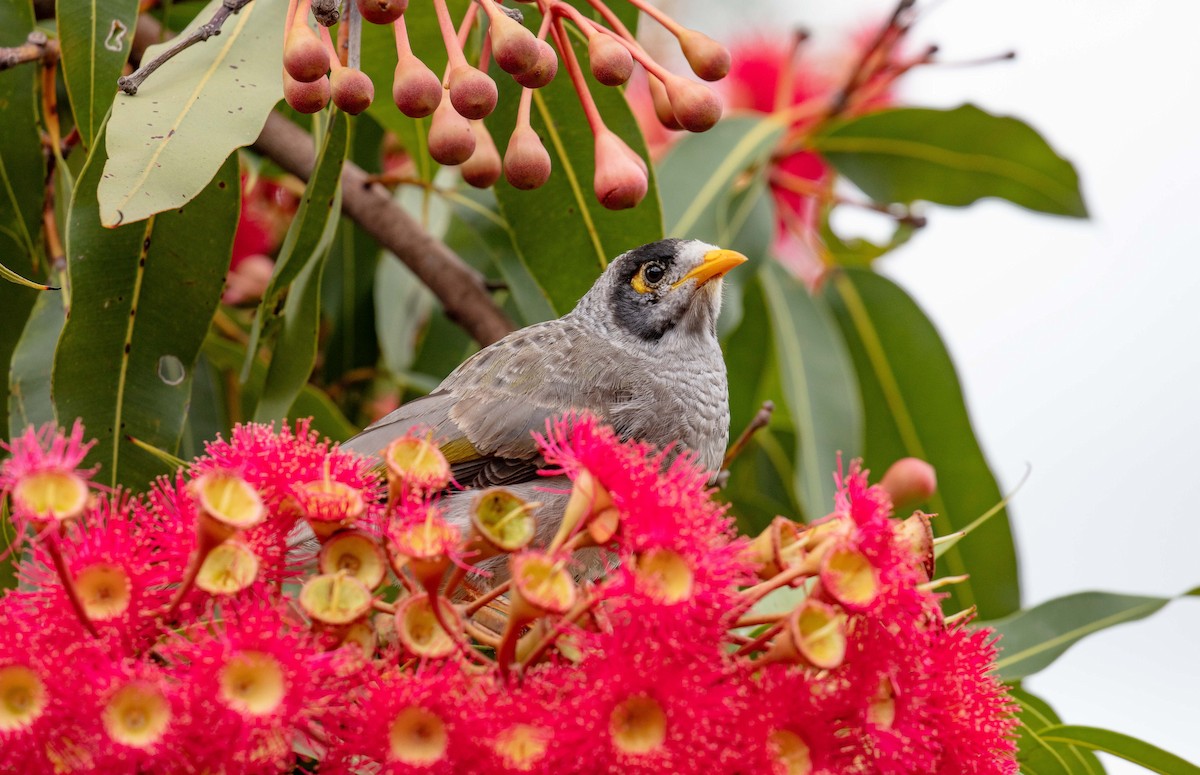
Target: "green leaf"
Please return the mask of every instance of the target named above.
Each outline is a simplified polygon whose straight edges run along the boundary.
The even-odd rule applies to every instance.
[[[135,96],[117,94],[106,132],[108,157],[99,191],[102,224],[109,227],[143,220],[151,215],[180,207],[201,192],[233,151],[256,140],[272,108],[282,98],[281,61],[286,0],[255,0],[227,20],[219,36],[192,46],[170,60],[144,82]],[[209,20],[223,0],[213,0],[181,35]],[[149,46],[142,58],[147,62],[171,44]]]
[[[1001,652],[996,662],[997,673],[1006,681],[1016,680],[1040,671],[1053,662],[1072,645],[1086,636],[1115,625],[1147,617],[1170,602],[1170,598],[1136,596],[1096,592],[1082,592],[1055,599],[1001,619],[979,622],[979,626],[993,627],[1001,636],[999,643]]]
[[[101,465],[100,481],[109,486],[124,485],[139,489],[165,470],[161,462],[128,442],[129,436],[173,454],[182,433],[196,359],[220,296],[239,212],[239,189],[236,157],[229,160],[200,196],[183,208],[164,213],[143,223],[112,229],[102,227],[95,191],[103,169],[103,145],[98,141],[76,185],[68,221],[67,248],[72,293],[70,315],[63,330],[54,362],[53,391],[59,420],[66,423],[79,416],[84,421],[89,435],[99,441],[89,456],[90,463]]]
[[[593,194],[594,160],[593,137],[563,63],[559,74],[549,85],[533,92],[532,122],[552,159],[553,171],[546,185],[533,191],[518,191],[502,179],[494,186],[497,202],[512,230],[518,252],[558,316],[570,310],[612,259],[631,248],[663,238],[662,217],[652,168],[648,197],[635,208],[621,211],[606,210]],[[620,90],[600,85],[590,77],[585,46],[573,46],[605,124],[647,161],[646,147],[630,109]],[[487,123],[502,155],[514,125],[520,88],[510,77],[499,77],[500,104]],[[523,7],[528,19],[538,17],[531,7]]]
[[[317,165],[280,253],[276,268],[255,319],[255,328],[257,332],[286,289],[287,293],[281,316],[281,329],[274,346],[269,368],[255,416],[256,421],[263,422],[286,418],[293,403],[312,373],[317,353],[317,339],[320,323],[320,285],[322,270],[340,221],[341,205],[341,171],[348,149],[348,131],[346,115],[334,110],[321,144]],[[325,195],[332,187],[332,196]]]
[[[1095,754],[1088,750],[1057,742],[1049,742],[1040,737],[1041,730],[1062,723],[1054,709],[1043,699],[1021,688],[1009,687],[1009,694],[1019,707],[1018,760],[1024,773],[1036,773],[1065,771],[1079,775],[1104,775],[1105,769]]]
[[[312,428],[323,436],[336,440],[346,440],[361,430],[347,419],[327,395],[312,385],[305,385],[297,397],[291,408],[291,415],[296,418],[312,417]]]
[[[138,12],[138,0],[56,0],[56,15],[63,74],[74,118],[85,148],[90,150],[117,92],[116,82],[130,54]]]
[[[281,325],[254,418],[258,422],[281,420],[291,416],[291,407],[312,373],[317,353],[317,341],[320,324],[320,292],[321,278],[328,247],[314,256],[313,260],[306,265],[290,288],[281,316]],[[335,215],[329,219],[330,242],[339,219]]]
[[[1055,152],[1033,128],[1016,118],[995,116],[969,104],[948,110],[924,108],[897,108],[871,113],[836,124],[811,138],[810,145],[869,196],[879,202],[909,202],[923,200],[954,206],[965,206],[985,197],[998,197],[1034,211],[1076,217],[1088,216],[1074,166]]]
[[[0,250],[1,264],[18,274],[29,275],[34,261],[40,254],[41,211],[44,192],[45,170],[41,140],[37,122],[38,66],[24,65],[0,71],[0,105],[4,118],[4,140],[0,145]],[[21,45],[35,26],[32,4],[28,0],[0,3],[0,46],[9,47]],[[33,302],[33,296],[28,294],[24,308],[27,313]]]
[[[41,214],[45,169],[36,114],[36,99],[39,68],[33,65],[24,65],[0,71],[0,110],[3,116],[3,140],[0,144],[0,279],[0,331],[0,366],[7,368],[35,301],[36,292],[20,285],[12,273],[26,277],[33,276],[35,263],[40,257]],[[35,25],[32,3],[27,0],[0,1],[0,46],[9,47],[21,44]],[[0,401],[0,429],[9,429],[8,404]]]
[[[866,466],[879,478],[894,461],[910,455],[930,462],[938,472],[939,490],[922,508],[934,514],[934,530],[943,536],[962,529],[1001,499],[1000,491],[975,438],[952,361],[934,326],[910,297],[891,281],[864,269],[845,269],[830,276],[824,294],[835,314],[854,361],[864,409],[865,444],[863,457]],[[1020,599],[1016,556],[1007,514],[999,513],[942,556],[943,569],[951,575],[970,574],[971,579],[953,586],[948,604],[959,610],[976,604],[983,619],[1004,616],[1018,609]]]
[[[39,426],[56,420],[51,395],[51,374],[56,344],[65,321],[62,292],[51,292],[38,295],[32,312],[14,352],[9,377],[9,420],[8,431],[10,438],[16,438],[27,426]]]
[[[774,345],[786,403],[794,426],[797,445],[794,458],[793,485],[796,497],[807,519],[814,519],[832,510],[835,492],[833,473],[836,469],[839,451],[850,459],[858,455],[862,429],[862,411],[852,362],[836,326],[823,302],[810,296],[805,287],[777,263],[769,260],[760,269],[761,284],[771,316]]]
[[[323,135],[318,138],[315,166],[280,249],[272,275],[252,323],[247,359],[240,378],[246,382],[250,359],[258,356],[259,342],[265,328],[273,322],[287,289],[314,258],[328,251],[333,234],[329,223],[336,222],[339,212],[335,205],[339,197],[341,174],[348,149],[348,120],[342,112],[333,110]]]
[[[1066,743],[1104,752],[1139,765],[1148,770],[1166,775],[1200,775],[1200,767],[1144,741],[1116,732],[1095,727],[1071,725],[1061,725],[1046,728],[1040,733],[1043,739],[1052,742]]]
[[[820,240],[832,262],[836,265],[846,267],[870,267],[874,261],[907,242],[916,231],[915,227],[903,222],[897,223],[889,239],[882,243],[875,243],[863,238],[843,238],[834,231],[829,222],[829,212],[821,220],[819,230]]]
[[[756,202],[742,198],[737,195],[750,188],[754,180],[745,174],[762,166],[787,127],[771,117],[732,116],[723,120],[709,131],[701,134],[685,134],[663,160],[659,171],[664,220],[668,236],[699,239],[727,247],[734,236],[738,235]]]

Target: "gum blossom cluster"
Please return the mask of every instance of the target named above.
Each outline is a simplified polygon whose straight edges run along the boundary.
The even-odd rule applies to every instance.
[[[595,81],[608,87],[625,85],[639,64],[649,77],[659,115],[669,128],[700,132],[711,128],[721,116],[721,102],[714,92],[698,82],[671,73],[650,56],[630,31],[602,0],[590,0],[597,17],[586,16],[566,0],[537,0],[526,5],[541,15],[535,31],[523,25],[524,13],[493,0],[472,1],[456,24],[445,0],[417,0],[432,2],[448,60],[444,72],[437,74],[413,52],[404,18],[410,0],[349,0],[345,15],[330,0],[290,0],[283,63],[284,96],[290,106],[304,113],[318,112],[330,102],[349,114],[361,113],[374,101],[374,83],[359,67],[361,21],[393,27],[397,60],[391,95],[398,109],[410,118],[432,117],[427,136],[429,154],[442,165],[460,165],[463,178],[472,186],[487,188],[503,174],[516,189],[535,189],[547,182],[552,160],[530,122],[532,90],[547,86],[556,76],[561,56],[594,138],[596,198],[606,207],[616,210],[635,206],[647,193],[648,175],[645,161],[604,124],[582,69],[588,67]],[[695,74],[708,82],[722,79],[730,69],[729,51],[701,33],[683,27],[644,0],[629,0],[674,35]],[[508,140],[503,159],[482,120],[496,108],[499,89],[488,72],[491,62],[521,86],[515,128]],[[467,59],[468,42],[476,25],[483,31],[477,58]],[[336,45],[327,27],[345,16],[347,21],[339,26],[340,46]],[[586,44],[586,57],[571,44],[573,34]],[[310,26],[310,12],[319,24]]]
[[[80,466],[89,447],[78,424],[68,435],[50,427],[14,439],[0,468],[0,486],[17,538],[19,585],[0,601],[0,754],[4,771],[324,773],[1015,773],[1012,704],[993,673],[993,635],[941,613],[934,589],[932,540],[925,515],[893,519],[887,495],[854,465],[840,479],[834,512],[808,526],[780,518],[753,541],[738,537],[693,460],[625,441],[587,415],[552,422],[538,442],[551,469],[572,482],[562,528],[544,545],[535,545],[534,506],[502,488],[470,493],[471,527],[461,530],[444,520],[440,497],[452,483],[446,461],[426,435],[395,441],[384,453],[385,480],[366,461],[319,439],[304,422],[282,429],[247,424],[207,446],[207,453],[142,495],[103,491]],[[288,535],[304,520],[321,541],[316,557],[288,558]],[[587,552],[603,558],[604,574],[579,574]]]

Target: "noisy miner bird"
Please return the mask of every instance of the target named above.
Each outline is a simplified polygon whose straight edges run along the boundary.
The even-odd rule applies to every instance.
[[[640,440],[663,448],[675,442],[696,453],[700,464],[716,475],[728,441],[729,408],[726,370],[716,334],[723,275],[748,259],[744,255],[695,240],[667,239],[633,249],[615,258],[573,310],[560,318],[517,330],[465,360],[430,394],[403,405],[343,444],[343,448],[378,457],[389,443],[418,427],[429,429],[450,464],[456,481],[469,490],[503,485],[526,500],[543,503],[535,513],[538,540],[546,542],[558,528],[567,497],[546,490],[570,490],[568,481],[538,475],[543,462],[530,432],[545,432],[547,420],[573,410],[588,410],[612,426],[622,438]],[[443,501],[447,520],[467,530],[472,492],[449,492]]]

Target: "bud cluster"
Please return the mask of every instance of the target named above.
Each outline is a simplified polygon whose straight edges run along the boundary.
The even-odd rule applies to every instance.
[[[568,23],[587,41],[587,66],[600,85],[623,86],[640,64],[655,90],[657,112],[666,127],[702,133],[721,118],[721,102],[711,88],[670,72],[652,58],[602,0],[592,3],[605,23],[586,17],[565,0],[536,0],[541,19],[536,33],[522,24],[522,13],[495,0],[472,2],[456,26],[445,0],[415,0],[433,3],[448,62],[440,77],[412,51],[405,21],[409,0],[355,0],[347,4],[347,23],[338,27],[345,46],[336,47],[325,23],[334,24],[343,14],[315,13],[309,0],[290,0],[283,60],[284,99],[296,110],[312,114],[331,102],[351,115],[364,111],[374,100],[374,84],[358,66],[360,47],[356,25],[360,20],[393,27],[397,57],[392,89],[393,102],[401,112],[412,118],[432,117],[428,135],[428,152],[440,165],[460,165],[464,179],[472,186],[487,188],[503,175],[516,188],[528,190],[543,186],[551,171],[551,158],[530,122],[532,90],[546,86],[556,77],[561,56],[595,139],[595,196],[606,208],[619,209],[635,206],[647,194],[648,174],[645,161],[605,125],[583,73],[583,64],[569,40]],[[700,32],[685,28],[644,0],[629,0],[674,35],[695,75],[707,81],[721,80],[730,70],[730,55],[725,48]],[[516,123],[502,157],[483,120],[496,108],[498,87],[488,72],[491,62],[521,86]],[[482,44],[478,66],[467,60],[466,45],[475,24],[482,29]],[[310,12],[323,23],[314,30],[309,21]]]
[[[537,441],[549,467],[546,502],[566,503],[556,533],[537,530],[544,508],[503,487],[460,493],[435,439],[413,432],[382,451],[383,481],[364,460],[320,440],[307,427],[240,426],[172,479],[162,479],[143,497],[96,492],[79,464],[87,448],[80,434],[28,433],[8,446],[13,456],[0,465],[0,488],[23,534],[22,588],[0,599],[0,746],[7,766],[26,771],[177,771],[179,762],[210,772],[370,771],[507,772],[847,772],[1014,773],[1012,704],[991,671],[995,653],[990,633],[942,616],[931,578],[934,540],[925,514],[894,520],[887,494],[855,466],[842,478],[834,513],[807,527],[779,517],[755,540],[739,539],[694,460],[628,442],[586,414],[551,422]],[[288,556],[289,534],[306,523],[320,545],[297,565]],[[82,483],[83,506],[70,509],[75,484],[45,489],[51,479]],[[449,509],[469,503],[467,526],[448,520]]]

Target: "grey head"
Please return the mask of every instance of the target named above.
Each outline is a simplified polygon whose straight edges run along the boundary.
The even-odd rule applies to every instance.
[[[615,258],[570,315],[585,319],[601,328],[603,332],[647,349],[671,349],[671,343],[715,336],[717,321],[721,306],[721,279],[725,273],[747,260],[742,254],[699,241],[673,238],[650,243],[631,250]]]

